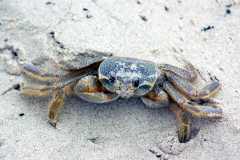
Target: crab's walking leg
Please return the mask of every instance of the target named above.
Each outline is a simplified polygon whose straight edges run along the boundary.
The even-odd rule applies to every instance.
[[[142,97],[141,98],[141,99],[146,106],[150,108],[160,108],[165,107],[169,105],[169,98],[166,92],[160,88],[156,88],[150,92],[146,95]]]
[[[180,143],[185,143],[190,140],[191,136],[191,120],[190,116],[175,104],[171,104],[170,109],[175,115],[176,117],[176,119],[178,123],[178,129],[177,134],[178,132],[178,138]]]
[[[220,85],[219,81],[215,80],[213,81],[209,84],[202,88],[198,93],[198,97],[200,97],[202,99],[209,99],[209,98],[214,96],[214,95],[218,93],[221,88],[221,83]]]
[[[62,90],[55,90],[54,92],[53,90],[53,95],[52,99],[49,104],[48,107],[48,112],[49,122],[53,127],[57,127],[56,126],[58,119],[58,114],[61,107],[63,106],[64,102],[64,94]]]
[[[20,88],[20,84],[18,83],[19,84],[15,84],[1,93],[1,95],[4,95],[9,92],[13,90],[18,90],[19,92]]]
[[[188,80],[192,82],[196,80],[199,74],[199,71],[195,68],[193,64],[185,59],[180,57],[176,57],[177,60],[183,62],[184,63],[184,67],[189,73],[190,71],[191,77],[192,78]]]
[[[58,78],[56,76],[50,75],[47,74],[42,72],[43,71],[40,71],[38,67],[34,65],[30,64],[22,64],[21,66],[21,70],[22,74],[32,79],[44,82],[53,82],[57,80]]]
[[[20,89],[20,93],[23,95],[28,96],[43,97],[49,96],[52,92],[52,91],[47,88],[46,87],[45,85],[41,86],[42,85],[37,86],[39,85],[35,86],[22,86]]]
[[[163,85],[164,90],[167,91],[167,92],[172,99],[184,110],[191,113],[193,116],[203,118],[221,118],[222,116],[222,109],[221,109],[219,104],[212,103],[211,101],[208,101],[208,103],[200,103],[200,104],[196,102],[190,101],[182,95],[179,91],[174,88],[171,83],[167,82],[166,81]]]
[[[208,99],[213,96],[221,89],[221,84],[218,82],[220,81],[215,80],[210,83],[203,88],[198,91],[196,88],[194,88],[192,84],[188,81],[173,73],[167,72],[169,73],[166,73],[167,76],[169,81],[179,90],[187,96],[191,98],[192,99]]]
[[[187,69],[183,69],[172,65],[166,64],[160,65],[160,67],[163,71],[168,72],[174,73],[186,80],[188,80],[192,82],[192,81],[196,80],[197,76],[197,71],[191,63],[187,62],[184,63],[186,63],[185,68]]]
[[[45,85],[28,85],[26,86],[22,83],[17,83],[19,84],[15,84],[11,87],[2,93],[1,95],[3,95],[12,90],[16,90],[21,92],[19,93],[26,96],[33,96],[40,97],[49,96],[51,92],[51,90],[49,90],[49,87]]]

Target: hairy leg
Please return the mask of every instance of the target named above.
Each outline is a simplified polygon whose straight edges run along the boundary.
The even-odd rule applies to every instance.
[[[197,75],[197,71],[192,64],[186,61],[185,64],[185,68],[187,69],[183,69],[169,64],[166,64],[160,65],[160,69],[161,69],[165,72],[169,72],[174,73],[179,76],[186,80],[193,82],[195,79],[196,81]]]
[[[191,136],[191,117],[179,107],[175,104],[171,104],[170,106],[170,110],[175,114],[178,125],[178,130],[177,130],[179,142],[181,143],[185,143],[190,140]]]
[[[146,106],[150,108],[160,108],[165,107],[169,105],[169,98],[166,92],[162,89],[158,87],[157,87],[152,90],[152,91],[145,95],[146,96],[141,97],[141,99]]]
[[[64,102],[64,94],[62,90],[57,90],[53,91],[53,94],[52,99],[49,104],[48,107],[48,112],[49,122],[53,127],[57,127],[56,126],[58,120],[58,116],[60,108],[63,106]]]
[[[199,103],[192,101],[189,100],[182,95],[171,83],[167,82],[165,82],[163,86],[164,89],[169,95],[172,99],[174,101],[185,111],[190,112],[193,116],[201,118],[221,118],[222,116],[222,109],[220,108],[220,104],[213,103],[213,101],[207,101],[204,103]]]
[[[49,96],[51,94],[51,90],[49,90],[48,86],[44,85],[26,85],[23,83],[17,83],[19,84],[15,84],[9,88],[0,95],[2,95],[7,94],[5,93],[12,91],[10,90],[15,90],[20,91],[20,94],[27,96],[33,96],[40,97]]]
[[[17,90],[20,91],[21,86],[18,82],[17,84],[15,84],[10,87],[1,93],[1,95],[4,95],[9,92],[13,90]]]
[[[42,71],[40,66],[36,66],[32,64],[22,64],[20,65],[21,69],[22,75],[26,77],[36,81],[46,82],[50,83],[48,82],[54,82],[59,79],[57,75],[51,74],[46,71],[47,72]],[[56,70],[58,69],[53,65],[51,65],[55,67],[55,71]],[[60,68],[59,69],[60,71]]]
[[[216,80],[212,81],[204,87],[202,89],[198,90],[187,80],[182,78],[179,76],[173,73],[167,72],[166,75],[169,81],[180,91],[188,97],[189,97],[192,99],[208,99],[216,94],[221,88],[221,84]]]

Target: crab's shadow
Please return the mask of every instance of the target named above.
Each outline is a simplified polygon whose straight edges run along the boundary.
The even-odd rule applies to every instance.
[[[106,127],[118,130],[124,129],[133,131],[137,129],[141,132],[141,130],[144,130],[156,128],[174,128],[175,119],[172,113],[167,109],[169,108],[153,109],[147,108],[138,98],[124,99],[120,99],[113,102],[102,104],[97,104],[86,102],[78,98],[74,97],[68,97],[65,101],[64,106],[61,110],[59,115],[59,119],[58,128],[68,128],[68,129],[72,127],[77,128],[81,128],[81,126],[87,126],[87,129],[94,128],[94,132],[99,128]],[[24,101],[26,109],[30,111],[37,116],[37,117],[46,121],[47,119],[47,108],[50,98],[23,97],[20,98]]]
[[[70,133],[74,136],[79,136],[80,132],[86,139],[90,139],[98,137],[107,137],[114,138],[118,137],[131,138],[135,139],[138,138],[149,138],[153,140],[157,139],[163,135],[167,134],[173,136],[177,136],[176,129],[176,121],[174,115],[169,111],[168,107],[164,108],[156,109],[147,108],[142,102],[139,98],[124,99],[120,99],[110,103],[102,104],[95,104],[87,102],[75,97],[66,98],[64,106],[61,110],[59,116],[59,120],[57,128],[60,132]],[[47,108],[50,98],[21,97],[21,98],[26,104],[27,110],[36,116],[35,118],[40,119],[40,123],[44,124],[52,130],[51,126],[46,123],[48,119],[47,116]],[[195,138],[198,134],[199,130],[203,127],[211,127],[211,125],[216,125],[216,121],[193,119],[192,124],[194,128],[195,132],[192,138]]]

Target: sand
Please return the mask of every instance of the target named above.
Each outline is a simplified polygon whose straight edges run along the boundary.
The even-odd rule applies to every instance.
[[[182,65],[175,60],[175,56],[185,58],[196,66],[202,74],[205,81],[209,81],[210,75],[214,75],[221,81],[223,88],[216,98],[223,103],[224,117],[220,120],[194,120],[193,125],[200,129],[199,133],[188,143],[180,144],[177,139],[175,118],[171,112],[164,108],[157,110],[146,108],[139,99],[119,100],[113,103],[98,105],[85,102],[76,98],[68,98],[61,112],[60,120],[56,130],[47,124],[47,105],[50,98],[32,98],[20,96],[16,90],[0,97],[0,159],[5,160],[19,159],[24,160],[70,160],[159,160],[200,160],[204,159],[215,160],[240,159],[240,76],[239,72],[240,66],[240,2],[236,0],[205,0],[197,1],[187,0],[183,1],[131,0],[57,0],[42,1],[36,0],[0,0],[0,48],[12,46],[21,50],[20,58],[29,61],[43,55],[52,56],[56,54],[49,42],[48,33],[54,32],[58,41],[62,43],[66,48],[79,49],[90,49],[113,53],[117,56],[126,56],[149,60],[159,63],[163,62],[173,64]],[[1,50],[0,73],[0,92],[19,81],[20,77],[12,74],[19,74],[9,50]],[[202,84],[207,82],[201,80]]]

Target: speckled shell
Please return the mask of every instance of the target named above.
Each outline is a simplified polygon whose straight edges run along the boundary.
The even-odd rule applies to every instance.
[[[100,81],[103,80],[111,80],[111,77],[112,78],[116,79],[116,83],[111,84],[113,85],[107,85],[103,83],[103,86],[107,89],[112,92],[118,92],[117,90],[120,88],[120,90],[125,90],[116,84],[117,82],[121,82],[123,86],[128,85],[137,80],[139,82],[139,86],[145,84],[143,85],[147,85],[147,89],[143,91],[139,92],[138,88],[133,86],[134,93],[132,93],[136,96],[141,96],[149,92],[153,87],[158,77],[158,69],[156,65],[152,62],[133,58],[119,57],[114,57],[107,59],[100,64],[98,72]],[[129,94],[127,93],[122,93],[125,94]],[[128,90],[128,88],[125,89]]]

